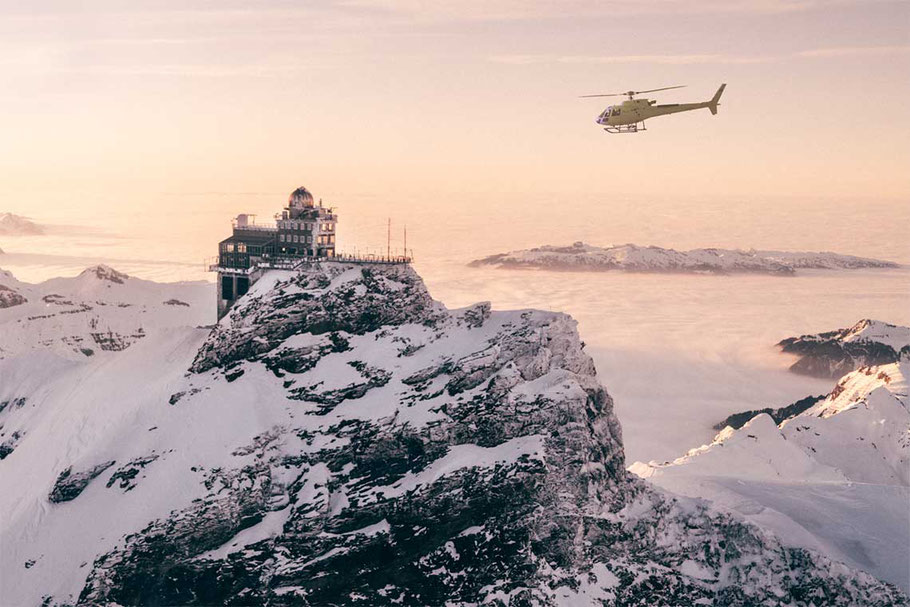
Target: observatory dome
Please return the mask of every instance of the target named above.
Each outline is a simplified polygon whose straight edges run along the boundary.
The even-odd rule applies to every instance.
[[[290,194],[289,201],[289,206],[298,208],[307,207],[314,207],[314,199],[311,193],[304,187],[299,187]]]

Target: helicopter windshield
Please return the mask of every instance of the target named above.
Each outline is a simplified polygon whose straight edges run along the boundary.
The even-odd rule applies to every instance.
[[[604,119],[608,118],[611,114],[612,106],[608,106],[601,114],[599,118]]]

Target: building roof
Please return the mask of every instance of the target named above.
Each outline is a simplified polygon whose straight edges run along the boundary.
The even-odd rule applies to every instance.
[[[242,232],[236,231],[233,235],[219,242],[219,244],[242,242],[242,243],[258,245],[267,244],[276,240],[276,232],[256,231],[246,231]]]
[[[313,195],[304,187],[299,187],[290,194],[289,201],[289,206],[313,206],[314,202]]]

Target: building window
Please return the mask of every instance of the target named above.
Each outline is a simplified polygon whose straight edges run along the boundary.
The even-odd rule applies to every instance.
[[[280,234],[279,237],[279,241],[281,242],[285,242],[285,236],[284,234]]]
[[[237,244],[237,252],[242,253],[246,253],[247,249],[246,244],[241,242]]]
[[[229,252],[233,252],[234,251],[234,247],[233,243],[227,243],[225,246],[225,251]]]

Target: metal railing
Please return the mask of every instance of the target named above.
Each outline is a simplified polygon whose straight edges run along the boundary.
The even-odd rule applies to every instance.
[[[332,256],[314,256],[283,254],[277,255],[265,255],[255,261],[251,260],[251,265],[247,268],[239,268],[227,266],[221,266],[217,261],[205,260],[208,271],[241,274],[248,275],[260,269],[296,270],[309,263],[332,262],[338,262],[360,264],[372,264],[397,265],[410,264],[413,260],[412,256],[400,255],[350,254],[343,253]]]
[[[323,258],[323,260],[328,260],[341,261],[355,263],[368,263],[391,264],[408,264],[412,262],[412,257],[404,255],[395,255],[385,256],[387,255],[359,254],[338,254],[331,258]]]
[[[238,225],[235,220],[232,224],[232,228],[237,230],[244,231],[248,230],[252,231],[256,231],[275,232],[279,229],[274,225],[269,226],[269,225],[256,224]]]

